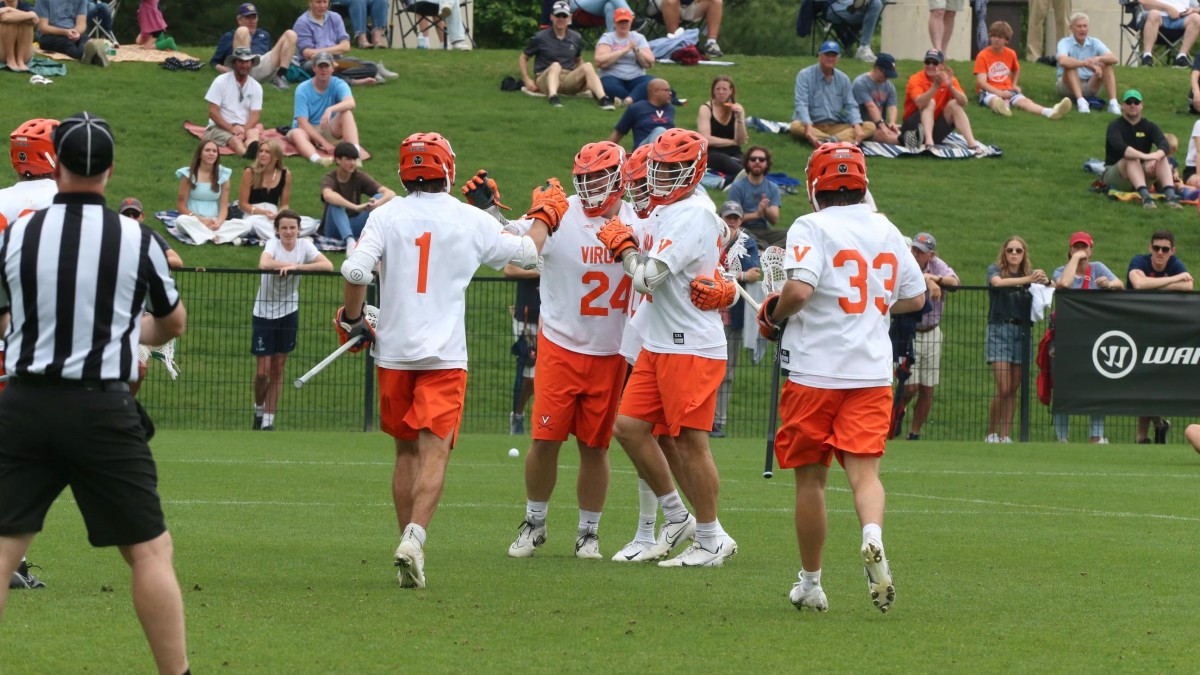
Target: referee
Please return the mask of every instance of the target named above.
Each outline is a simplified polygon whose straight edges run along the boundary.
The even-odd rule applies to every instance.
[[[6,338],[5,367],[12,378],[0,396],[0,571],[6,575],[16,569],[58,495],[69,485],[83,517],[93,547],[117,546],[131,568],[133,604],[161,673],[188,673],[182,597],[173,566],[173,545],[161,510],[155,465],[148,446],[154,425],[129,392],[129,383],[137,380],[137,344],[159,345],[184,333],[186,313],[168,269],[164,241],[149,229],[106,208],[104,196],[113,165],[114,141],[107,122],[83,111],[61,121],[52,138],[57,160],[53,175],[59,191],[50,207],[20,218],[0,235],[0,324]],[[0,586],[0,616],[7,601],[8,589]]]

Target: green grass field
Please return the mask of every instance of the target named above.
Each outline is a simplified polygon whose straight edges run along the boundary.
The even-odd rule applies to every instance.
[[[691,672],[697,669],[749,672],[1169,672],[1195,669],[1195,610],[1184,591],[1196,565],[1195,456],[1179,447],[948,444],[894,444],[882,465],[889,498],[885,537],[899,596],[890,614],[882,615],[869,602],[857,550],[861,538],[843,473],[833,470],[829,487],[830,533],[823,579],[831,607],[828,614],[798,613],[785,598],[798,568],[792,520],[792,478],[786,471],[763,481],[761,441],[718,441],[713,448],[722,475],[721,520],[741,549],[725,568],[685,570],[579,561],[573,557],[575,452],[562,453],[559,489],[551,505],[548,543],[530,560],[511,560],[504,554],[523,515],[522,461],[508,458],[509,436],[465,436],[455,452],[427,546],[427,590],[399,590],[390,558],[399,537],[390,501],[391,442],[384,435],[238,433],[164,433],[154,444],[188,617],[189,651],[194,672]],[[116,551],[88,549],[80,518],[68,493],[59,502],[29,554],[49,588],[12,594],[0,635],[0,671],[16,673],[149,672],[153,665],[128,601],[129,576]],[[610,556],[634,533],[637,479],[623,453],[614,447],[608,507],[601,528],[602,551]]]

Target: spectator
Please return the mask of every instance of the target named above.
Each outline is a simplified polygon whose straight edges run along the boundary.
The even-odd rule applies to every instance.
[[[1200,187],[1200,175],[1197,175],[1197,167],[1198,147],[1200,147],[1200,119],[1193,125],[1188,143],[1188,147],[1182,172],[1182,178],[1185,184],[1192,187]]]
[[[1160,186],[1169,207],[1177,209],[1182,208],[1174,187],[1171,165],[1167,158],[1168,142],[1158,126],[1142,117],[1143,97],[1139,90],[1129,89],[1123,95],[1122,116],[1112,121],[1108,126],[1106,136],[1106,168],[1101,180],[1110,188],[1122,191],[1137,191],[1142,198],[1144,208],[1157,208],[1147,188],[1150,183],[1155,182]]]
[[[536,269],[526,270],[510,263],[504,267],[504,277],[516,280],[516,298],[512,309],[514,343],[511,350],[518,359],[518,370],[514,387],[512,410],[510,414],[510,435],[525,435],[524,414],[534,390],[540,310],[540,272]]]
[[[357,125],[353,113],[356,103],[348,85],[344,80],[332,78],[334,61],[330,54],[323,52],[314,57],[314,77],[298,86],[295,91],[294,116],[292,127],[287,136],[301,155],[308,157],[309,161],[327,166],[333,162],[318,155],[318,148],[326,154],[332,154],[336,142],[343,141],[353,144],[360,150]]]
[[[607,31],[613,31],[616,23],[616,11],[624,10],[630,13],[630,19],[632,23],[632,11],[627,0],[571,0],[571,6],[576,10],[582,11],[595,16],[604,15]]]
[[[440,40],[444,38],[449,41],[449,45],[451,49],[466,51],[473,50],[472,40],[467,36],[461,12],[459,8],[459,0],[440,0],[440,15],[445,23],[436,24]],[[428,30],[436,23],[428,18],[422,17],[419,21],[420,31],[418,35],[417,45],[418,49],[429,49]],[[402,0],[406,6],[413,0]],[[546,6],[545,10],[547,18],[549,10]],[[549,25],[548,17],[543,25]]]
[[[39,0],[35,6],[35,12],[38,17],[39,48],[44,51],[61,53],[85,64],[95,64],[106,68],[109,62],[103,40],[95,39],[89,40],[87,36],[87,9],[86,0]]]
[[[1184,32],[1173,65],[1182,68],[1189,68],[1192,64],[1188,57],[1195,42],[1200,33],[1200,10],[1193,8],[1188,0],[1141,0],[1140,3],[1145,11],[1142,15],[1142,38],[1143,52],[1140,63],[1144,67],[1154,67],[1154,58],[1150,50],[1156,45],[1160,30],[1164,29]]]
[[[249,231],[249,225],[240,220],[227,219],[229,202],[231,169],[220,165],[219,150],[215,142],[210,140],[202,140],[195,152],[191,165],[177,170],[176,175],[180,180],[177,199],[177,209],[179,213],[175,224],[195,243],[232,243]]]
[[[260,83],[269,80],[278,90],[287,90],[290,86],[286,77],[288,68],[296,53],[297,43],[297,34],[293,29],[285,30],[278,41],[272,43],[270,33],[258,27],[259,14],[255,5],[247,2],[240,5],[236,19],[238,26],[235,30],[224,33],[219,40],[213,56],[210,60],[212,67],[220,73],[229,71],[228,60],[236,47],[248,47],[251,52],[261,57],[260,62],[252,68],[250,76]]]
[[[1079,113],[1090,113],[1090,107],[1086,99],[1098,95],[1102,84],[1109,96],[1108,113],[1116,115],[1121,115],[1121,109],[1116,97],[1116,76],[1114,68],[1118,60],[1108,47],[1097,38],[1089,36],[1089,17],[1082,12],[1075,12],[1070,19],[1070,35],[1061,39],[1057,46],[1057,69],[1056,92],[1058,96],[1068,96],[1074,98]],[[1193,92],[1196,85],[1193,77]]]
[[[652,15],[660,14],[670,37],[680,37],[682,33],[681,20],[691,23],[703,21],[707,38],[703,51],[709,58],[721,58],[724,54],[718,44],[719,35],[723,12],[723,0],[647,0],[647,14]]]
[[[119,207],[119,213],[144,225],[144,208],[139,199],[129,197],[122,200]],[[167,258],[168,266],[172,269],[178,269],[184,266],[180,255],[168,246],[164,240],[159,242],[165,245],[164,252]],[[144,377],[144,366],[139,381]],[[136,394],[136,390],[131,385],[131,392]]]
[[[743,210],[742,227],[756,239],[760,248],[776,245],[782,246],[787,237],[787,230],[772,228],[778,222],[781,202],[781,193],[777,185],[766,177],[773,165],[773,154],[764,146],[752,145],[747,149],[743,159],[745,174],[734,181],[728,189],[728,200],[738,202]]]
[[[961,284],[955,272],[937,253],[936,239],[930,233],[920,232],[912,238],[911,250],[922,272],[927,289],[925,303],[932,308],[924,313],[917,324],[914,345],[914,365],[911,376],[904,390],[902,408],[906,408],[912,400],[916,397],[907,440],[919,440],[922,427],[929,417],[934,397],[934,388],[939,384],[941,352],[943,337],[939,326],[944,309],[945,289],[953,289]]]
[[[1183,264],[1175,255],[1175,235],[1170,230],[1157,230],[1151,236],[1149,253],[1137,255],[1131,259],[1127,273],[1127,284],[1129,288],[1140,290],[1193,291],[1193,279]],[[1163,417],[1155,416],[1151,417],[1139,416],[1137,422],[1136,443],[1149,444],[1148,427],[1152,421],[1155,428],[1154,444],[1165,444],[1170,422]]]
[[[94,23],[98,23],[101,29],[103,35],[109,36],[113,35],[113,13],[111,5],[107,1],[95,0],[87,0],[87,23],[89,27]]]
[[[674,127],[674,106],[670,103],[671,91],[669,83],[662,79],[654,79],[647,85],[647,98],[643,101],[637,101],[626,109],[607,140],[618,144],[624,136],[632,130],[634,150],[644,144],[652,143],[664,132]]]
[[[851,82],[848,76],[836,69],[841,49],[836,41],[830,40],[821,44],[817,63],[799,71],[796,78],[794,92],[794,113],[789,132],[796,139],[806,141],[815,147],[825,142],[836,141],[859,143],[874,134],[874,124],[864,124],[853,96]]]
[[[137,45],[147,47],[152,44],[157,50],[176,50],[176,44],[173,38],[166,36],[165,31],[168,26],[158,6],[160,0],[140,0],[137,12],[137,18],[139,26],[139,34],[135,41]]]
[[[33,54],[34,29],[38,26],[38,16],[33,6],[21,0],[1,0],[0,5],[0,58],[10,71],[20,73],[29,72],[28,66]]]
[[[867,63],[873,63],[877,58],[871,48],[871,43],[884,6],[883,0],[831,0],[825,4],[825,18],[832,24],[849,26],[858,30],[860,45],[855,54],[857,60]]]
[[[245,220],[249,223],[256,237],[264,243],[276,235],[274,219],[278,213],[289,209],[292,184],[292,175],[284,165],[282,148],[277,141],[267,140],[260,145],[254,164],[244,169],[239,189],[238,204]],[[301,227],[300,236],[304,237],[315,233],[318,223],[314,218],[301,217]]]
[[[710,89],[710,100],[699,107],[697,118],[697,130],[708,141],[708,168],[726,176],[726,185],[732,182],[742,169],[742,150],[741,145],[748,142],[745,111],[742,105],[736,102],[736,87],[730,77],[722,75],[714,79]]]
[[[214,79],[205,96],[208,106],[208,125],[202,138],[213,141],[220,147],[227,147],[247,159],[254,159],[258,153],[260,137],[264,129],[260,121],[263,103],[263,91],[261,85],[249,76],[251,69],[259,64],[260,56],[252,53],[248,47],[239,47],[232,50],[233,70],[219,75]]]
[[[874,62],[872,69],[856,77],[852,83],[852,94],[859,107],[860,118],[873,124],[875,131],[870,140],[891,144],[898,144],[900,136],[900,128],[896,123],[898,116],[898,96],[892,80],[898,77],[895,59],[890,53],[880,53]]]
[[[594,58],[605,93],[617,104],[631,105],[635,100],[644,100],[646,96],[646,85],[655,78],[647,74],[645,69],[655,64],[655,58],[645,37],[631,30],[633,14],[629,9],[620,8],[615,11],[615,28],[601,36],[596,46]]]
[[[325,175],[321,181],[321,197],[326,206],[322,222],[324,236],[338,240],[346,240],[348,249],[353,249],[372,211],[395,197],[394,191],[382,185],[366,173],[358,169],[359,155],[357,147],[347,142],[337,144],[334,153],[336,169]],[[365,195],[368,201],[361,201]]]
[[[989,308],[985,347],[986,362],[990,364],[995,382],[996,392],[989,406],[988,432],[984,442],[991,443],[1011,443],[1016,391],[1019,386],[1028,346],[1028,328],[1031,324],[1028,286],[1035,284],[1049,285],[1049,278],[1042,269],[1033,269],[1029,256],[1028,245],[1020,236],[1013,236],[1003,243],[995,262],[989,265],[986,273],[989,290]]]
[[[567,0],[557,0],[552,7],[552,27],[541,30],[530,38],[518,61],[522,80],[527,91],[534,93],[545,93],[551,106],[562,107],[560,94],[570,95],[586,90],[590,91],[602,109],[610,110],[614,109],[612,98],[606,95],[602,84],[592,65],[582,60],[583,39],[581,35],[569,28],[571,20],[571,9]],[[534,60],[534,78],[529,77],[527,65],[531,56]]]
[[[725,375],[718,389],[716,409],[713,426],[708,436],[715,438],[726,438],[727,412],[739,355],[742,350],[746,302],[740,295],[734,305],[722,311],[727,350]],[[761,277],[758,245],[754,237],[746,237],[744,245],[746,250],[740,257],[741,270],[736,281],[743,286],[759,281]],[[741,229],[743,210],[741,204],[735,201],[727,201],[719,208],[719,214],[729,228],[729,243],[722,249],[722,263],[736,242]]]
[[[964,10],[966,5],[965,0],[929,0],[930,17],[928,27],[932,48],[944,54],[948,49],[953,31],[956,14]]]
[[[297,37],[297,59],[308,73],[314,73],[314,58],[323,51],[336,58],[339,68],[348,63],[358,64],[337,72],[338,77],[354,85],[382,84],[386,79],[398,79],[398,74],[390,71],[380,62],[367,62],[348,55],[351,49],[349,36],[340,15],[328,11],[329,0],[309,0],[309,10],[298,18],[293,27]]]
[[[975,140],[966,111],[967,98],[960,84],[949,67],[945,65],[943,52],[936,50],[930,50],[925,53],[923,70],[910,77],[907,83],[904,107],[904,118],[901,128],[901,141],[911,150],[940,143],[952,132],[957,130],[966,140],[970,148],[980,155],[986,152],[985,148]]]
[[[1016,52],[1007,46],[1014,32],[1008,22],[996,21],[991,24],[988,31],[989,46],[981,50],[976,57],[974,71],[976,78],[978,99],[980,104],[1003,116],[1011,116],[1011,106],[1055,120],[1060,119],[1072,108],[1071,98],[1064,97],[1052,108],[1041,106],[1026,96],[1018,84],[1020,68]]]
[[[389,0],[331,0],[331,6],[339,6],[348,8],[351,23],[354,29],[354,36],[360,49],[386,48],[384,33],[388,20]],[[368,34],[368,16],[370,20],[371,30]]]
[[[284,381],[284,369],[289,354],[295,349],[299,323],[299,293],[300,277],[289,273],[311,271],[333,272],[333,265],[315,246],[311,240],[299,238],[300,216],[292,210],[282,210],[274,217],[275,236],[268,240],[259,260],[258,268],[272,274],[263,274],[252,311],[252,341],[251,352],[256,358],[256,373],[253,385],[254,397],[254,430],[273,431],[277,405]]]
[[[1045,27],[1048,10],[1052,9],[1054,17],[1053,26],[1054,31],[1053,40],[1058,43],[1068,35],[1068,16],[1071,11],[1071,0],[1032,0],[1029,4],[1028,23],[1028,33],[1026,37],[1026,60],[1032,62],[1040,62],[1043,58],[1042,52],[1045,41]]]

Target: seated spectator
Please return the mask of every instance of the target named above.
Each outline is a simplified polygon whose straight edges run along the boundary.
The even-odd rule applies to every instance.
[[[708,141],[708,168],[726,176],[726,186],[742,171],[742,144],[749,142],[744,107],[736,101],[736,87],[729,76],[717,76],[710,87],[710,100],[699,107],[697,119],[697,131]]]
[[[362,49],[387,48],[384,33],[388,19],[389,0],[331,0],[331,5],[347,7],[349,11],[350,20],[353,27],[357,46]],[[368,34],[368,15],[370,19],[371,30]]]
[[[1198,147],[1200,147],[1200,120],[1194,123],[1191,131],[1186,155],[1181,177],[1183,181],[1187,186],[1196,187],[1200,187],[1200,175],[1197,174],[1197,167]]]
[[[385,79],[397,79],[399,75],[386,69],[382,63],[365,61],[347,55],[351,51],[350,39],[340,15],[328,11],[330,0],[308,0],[309,9],[296,20],[293,29],[297,36],[297,59],[308,73],[314,73],[314,60],[318,54],[325,53],[336,58],[338,62],[359,64],[336,73],[339,77],[354,85],[382,84]]]
[[[321,198],[326,205],[322,223],[323,235],[328,238],[346,241],[347,249],[353,249],[372,211],[395,197],[394,191],[382,185],[366,173],[357,168],[359,157],[358,149],[352,144],[343,142],[338,144],[334,152],[336,169],[325,175],[321,182]],[[367,197],[367,201],[361,203],[362,197]]]
[[[721,311],[727,343],[727,357],[724,377],[718,389],[714,421],[709,437],[720,438],[726,437],[727,412],[739,355],[742,350],[743,340],[742,335],[745,322],[745,300],[739,296],[735,304]],[[741,271],[735,281],[743,286],[759,281],[761,276],[758,244],[754,237],[748,237],[745,243],[745,252],[740,258]],[[722,252],[722,262],[740,233],[743,211],[741,204],[735,201],[727,201],[719,208],[719,214],[729,228],[729,244]]]
[[[103,40],[95,39],[89,40],[87,36],[87,9],[86,0],[39,0],[34,8],[38,18],[39,47],[44,51],[60,53],[86,64],[95,64],[106,68],[109,62]]]
[[[1070,98],[1064,97],[1052,108],[1044,107],[1025,96],[1018,84],[1020,68],[1016,52],[1007,46],[1014,32],[1008,22],[996,21],[989,26],[989,46],[981,50],[975,60],[974,73],[976,77],[978,99],[980,104],[1003,116],[1011,116],[1011,106],[1054,120],[1061,119],[1072,107]]]
[[[1070,35],[1061,39],[1057,46],[1057,69],[1056,92],[1058,96],[1068,96],[1074,99],[1079,113],[1090,114],[1090,106],[1085,98],[1098,96],[1102,84],[1109,96],[1108,113],[1118,115],[1122,112],[1116,96],[1117,90],[1115,69],[1118,59],[1105,44],[1097,38],[1089,36],[1089,17],[1081,11],[1070,16]],[[1197,91],[1196,78],[1193,72],[1193,91]]]
[[[135,42],[140,46],[146,47],[152,44],[157,50],[176,50],[176,44],[173,38],[167,36],[165,32],[168,26],[158,6],[160,0],[141,0],[137,12],[137,16],[139,27],[139,34]]]
[[[38,24],[38,17],[33,6],[21,0],[0,0],[0,58],[10,71],[19,73],[28,72],[28,65],[33,55],[34,30]]]
[[[647,85],[647,100],[637,101],[626,109],[607,140],[619,144],[624,135],[633,130],[633,150],[645,144],[654,142],[663,132],[674,127],[674,106],[670,104],[671,88],[667,81],[660,79],[654,79]]]
[[[895,86],[891,80],[898,77],[894,57],[887,53],[880,53],[874,62],[872,69],[856,77],[852,83],[852,94],[858,106],[861,119],[874,124],[874,132],[870,139],[882,143],[899,144],[900,129],[896,122],[898,115],[898,98]]]
[[[89,27],[94,23],[98,23],[104,35],[113,35],[113,13],[111,5],[107,2],[99,0],[87,0],[87,23]]]
[[[294,30],[286,30],[277,42],[272,43],[270,32],[258,28],[259,15],[255,5],[248,2],[240,5],[236,19],[238,26],[235,30],[224,33],[219,40],[210,63],[215,70],[222,73],[227,72],[230,68],[229,60],[234,49],[238,47],[248,47],[251,52],[260,56],[260,62],[251,69],[250,76],[260,83],[269,80],[278,90],[285,90],[291,87],[286,77],[288,68],[296,53],[297,36]]]
[[[284,165],[283,149],[277,141],[267,140],[260,145],[254,164],[244,169],[239,189],[238,204],[245,220],[249,223],[256,237],[261,241],[269,240],[275,233],[273,218],[280,212],[289,208],[292,184],[292,175]],[[318,224],[316,219],[301,217],[301,236],[308,236],[314,233]]]
[[[474,48],[471,39],[467,36],[463,19],[458,0],[439,0],[439,11],[444,24],[436,24],[440,42],[443,38],[449,42],[449,47],[454,50],[469,51]],[[419,21],[419,31],[417,43],[418,49],[429,49],[428,31],[436,22],[423,16]],[[549,6],[555,0],[549,0],[544,6],[543,11],[547,17],[542,25],[549,25]],[[401,0],[407,6],[411,4],[416,0]]]
[[[1148,190],[1148,185],[1158,183],[1169,207],[1177,209],[1182,208],[1174,186],[1171,166],[1167,156],[1169,145],[1159,126],[1142,117],[1143,97],[1138,90],[1130,89],[1123,94],[1122,116],[1112,121],[1108,126],[1106,135],[1105,170],[1101,180],[1111,188],[1122,191],[1137,191],[1142,198],[1144,208],[1157,208]]]
[[[825,4],[825,19],[831,23],[846,25],[858,29],[860,46],[855,53],[855,59],[867,63],[872,63],[877,59],[870,46],[885,3],[881,0],[831,0]]]
[[[567,0],[557,0],[552,7],[552,27],[541,30],[531,37],[519,58],[519,68],[525,89],[532,93],[545,93],[551,106],[562,107],[560,94],[569,95],[589,90],[602,109],[614,110],[612,98],[605,94],[603,86],[592,65],[582,60],[583,39],[580,34],[570,29],[571,9]],[[534,60],[534,78],[529,77],[527,65],[531,56]]]
[[[660,15],[670,37],[677,37],[682,35],[681,21],[693,22],[704,21],[707,39],[702,50],[709,58],[719,58],[725,55],[717,43],[723,14],[723,0],[647,0],[647,15]]]
[[[974,137],[966,111],[968,100],[960,84],[949,67],[944,64],[944,54],[938,50],[928,50],[925,55],[923,69],[910,77],[907,83],[901,137],[902,143],[912,150],[941,143],[951,132],[958,131],[965,138],[970,148],[980,155],[987,151]]]
[[[794,92],[794,113],[789,133],[798,140],[806,141],[815,147],[831,140],[859,143],[874,135],[874,124],[864,124],[852,93],[852,86],[849,77],[836,68],[840,55],[841,48],[837,42],[830,40],[820,45],[818,62],[799,71],[796,78]]]
[[[615,29],[601,36],[596,46],[594,59],[606,95],[619,104],[631,105],[635,100],[646,99],[645,88],[654,77],[646,74],[646,69],[655,63],[655,58],[645,37],[631,30],[633,14],[629,9],[621,8],[615,11]]]
[[[214,79],[205,96],[208,106],[208,124],[202,139],[214,141],[219,147],[229,147],[237,154],[252,160],[258,153],[259,139],[264,129],[260,121],[263,102],[263,91],[261,85],[249,76],[250,70],[260,62],[260,57],[252,53],[248,47],[237,47],[232,54],[233,70],[219,75]]]
[[[294,117],[291,130],[286,136],[309,161],[327,166],[333,163],[317,154],[318,147],[327,153],[332,153],[336,142],[343,141],[350,143],[361,149],[356,122],[352,111],[357,105],[347,82],[332,77],[334,61],[328,53],[322,52],[314,57],[314,77],[300,84],[295,90]]]
[[[744,175],[734,181],[728,189],[729,200],[739,203],[743,209],[742,227],[757,240],[760,248],[764,248],[774,245],[783,246],[787,236],[787,229],[772,229],[778,223],[781,200],[781,193],[777,185],[766,178],[773,164],[773,156],[767,148],[753,144],[747,149],[743,159]]]
[[[632,22],[632,11],[627,0],[571,0],[571,8],[596,16],[605,16],[606,30],[610,32],[614,30],[616,19],[616,11],[623,10],[630,12]]]
[[[231,169],[220,165],[219,148],[213,140],[202,140],[198,145],[191,164],[176,171],[176,175],[180,180],[176,205],[179,215],[176,220],[177,227],[196,243],[230,243],[249,232],[249,225],[242,220],[227,220],[229,202]]]
[[[1188,57],[1200,32],[1200,10],[1193,8],[1188,0],[1139,0],[1145,11],[1142,16],[1142,37],[1143,52],[1140,63],[1144,67],[1154,67],[1154,58],[1150,51],[1156,44],[1160,30],[1164,29],[1184,32],[1173,66],[1188,69],[1192,64]]]

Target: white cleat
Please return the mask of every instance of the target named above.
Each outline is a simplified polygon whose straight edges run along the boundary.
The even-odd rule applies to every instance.
[[[399,568],[398,578],[401,588],[424,588],[426,583],[424,572],[424,557],[422,549],[415,540],[406,538],[402,540],[396,551],[394,564]]]
[[[677,522],[665,521],[659,531],[654,550],[655,559],[662,559],[685,542],[695,539],[696,521],[694,516],[689,513],[685,521]]]
[[[575,554],[578,559],[599,560],[604,559],[599,550],[598,535],[595,531],[585,530],[579,530],[575,546]]]
[[[532,556],[536,548],[544,544],[547,538],[545,524],[537,526],[526,520],[521,524],[517,538],[508,550],[508,556],[516,558],[527,558]]]
[[[822,588],[819,584],[810,586],[805,591],[803,582],[795,582],[788,596],[790,601],[799,611],[803,611],[805,608],[812,609],[818,612],[826,612],[828,609],[828,604],[826,596]]]
[[[639,541],[635,539],[624,546],[618,553],[613,556],[612,561],[619,562],[642,562],[658,560],[665,556],[665,553],[659,553],[659,550],[655,542],[647,542]]]
[[[880,611],[886,613],[890,608],[895,598],[895,589],[893,584],[889,566],[881,543],[875,540],[869,540],[861,549],[868,586],[873,603]]]
[[[717,538],[710,544],[711,548],[706,548],[698,541],[694,541],[684,552],[672,559],[657,563],[661,567],[719,567],[723,565],[726,559],[733,557],[737,552],[737,543],[726,534]]]

